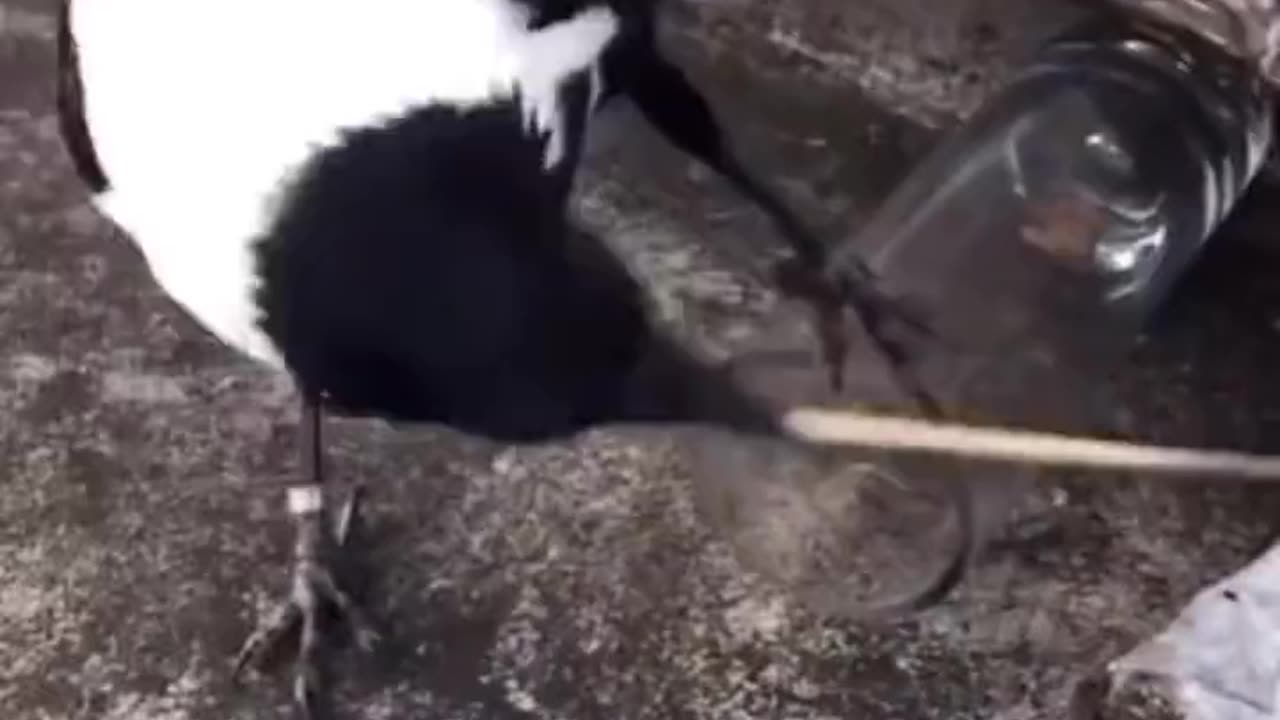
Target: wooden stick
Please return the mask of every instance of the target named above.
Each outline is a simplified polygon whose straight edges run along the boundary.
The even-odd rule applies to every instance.
[[[1238,452],[1159,446],[1048,433],[935,422],[922,419],[872,415],[855,411],[842,411],[802,406],[789,412],[783,418],[784,427],[800,439],[818,444],[929,452],[999,461],[1178,474],[1222,475],[1255,481],[1280,481],[1280,456],[1256,455]]]

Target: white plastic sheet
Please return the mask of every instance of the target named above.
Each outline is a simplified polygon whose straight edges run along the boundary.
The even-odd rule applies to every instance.
[[[1112,687],[1120,688],[1135,678],[1144,676],[1157,681],[1159,688],[1187,720],[1280,720],[1280,544],[1234,574],[1200,591],[1168,628],[1111,663]]]

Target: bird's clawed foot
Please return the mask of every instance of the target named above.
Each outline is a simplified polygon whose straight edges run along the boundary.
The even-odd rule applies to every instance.
[[[340,552],[346,548],[359,507],[361,489],[354,490],[330,527],[319,486],[305,486],[290,490],[289,506],[298,527],[293,575],[288,598],[282,602],[268,620],[249,637],[236,659],[232,677],[238,679],[248,665],[260,667],[268,656],[274,655],[283,641],[299,632],[293,691],[294,698],[305,719],[315,717],[318,695],[322,686],[319,658],[324,611],[334,611],[349,625],[357,644],[362,650],[371,651],[380,640],[380,636],[360,605],[340,583],[332,568]]]
[[[843,371],[849,350],[849,311],[862,324],[896,372],[904,371],[910,362],[903,331],[920,336],[932,337],[926,314],[902,300],[885,294],[870,271],[860,265],[820,273],[798,257],[778,262],[773,269],[774,281],[784,294],[807,302],[814,309],[817,334],[830,383],[837,393],[844,387]]]

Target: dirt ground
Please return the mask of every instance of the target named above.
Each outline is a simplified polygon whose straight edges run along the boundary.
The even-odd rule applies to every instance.
[[[754,572],[696,506],[698,483],[680,436],[604,430],[564,445],[497,449],[435,429],[394,430],[370,423],[333,423],[333,476],[370,485],[368,550],[373,608],[395,630],[392,644],[375,659],[342,648],[336,655],[343,718],[786,719],[1068,718],[1068,699],[1080,678],[1165,624],[1200,586],[1236,569],[1272,540],[1280,491],[1212,482],[1170,484],[1131,478],[1042,477],[1035,496],[1060,500],[1049,535],[990,556],[945,606],[899,623],[872,626],[814,616],[781,586]],[[59,145],[51,98],[52,1],[0,0],[0,441],[0,717],[16,720],[218,720],[283,717],[289,708],[284,674],[234,689],[227,680],[230,656],[285,583],[290,534],[278,489],[293,473],[295,402],[288,384],[218,346],[158,292],[134,248],[90,209]],[[832,234],[849,234],[955,116],[969,111],[1035,43],[1074,17],[1068,6],[1021,0],[690,0],[673,9],[670,45],[719,104],[738,141]],[[1128,434],[1151,440],[1275,451],[1280,423],[1280,240],[1273,236],[1272,188],[1257,185],[1158,325],[1114,376],[1115,414]],[[625,254],[650,285],[664,317],[712,350],[779,316],[776,298],[744,270],[765,257],[774,239],[758,214],[623,112],[611,117],[581,188],[579,209],[590,227]]]

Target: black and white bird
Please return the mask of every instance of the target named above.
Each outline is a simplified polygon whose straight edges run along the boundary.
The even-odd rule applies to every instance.
[[[610,421],[720,421],[758,432],[778,433],[771,418],[719,376],[686,358],[648,323],[640,287],[601,246],[569,233],[567,204],[588,121],[614,96],[626,96],[672,143],[709,165],[769,212],[806,266],[818,271],[823,253],[783,203],[747,173],[729,150],[705,100],[657,49],[655,0],[64,0],[60,29],[59,111],[67,147],[98,208],[136,242],[162,290],[223,342],[293,377],[303,402],[301,477],[287,499],[299,531],[294,583],[281,612],[246,644],[246,657],[302,625],[294,696],[308,709],[316,692],[317,608],[331,602],[369,642],[375,633],[328,567],[345,534],[330,532],[321,471],[321,412],[444,424],[503,442],[545,441]]]

